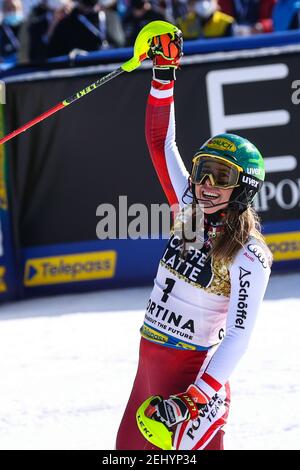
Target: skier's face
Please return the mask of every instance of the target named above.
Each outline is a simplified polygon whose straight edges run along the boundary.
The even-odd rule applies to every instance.
[[[204,213],[208,214],[212,214],[222,209],[224,209],[228,206],[228,202],[234,188],[220,188],[212,186],[209,178],[208,177],[200,184],[195,184],[195,190],[196,196],[199,201],[203,207]],[[216,205],[216,207],[213,206]]]

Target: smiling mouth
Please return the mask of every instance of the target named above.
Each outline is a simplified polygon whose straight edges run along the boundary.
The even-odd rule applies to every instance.
[[[202,198],[203,198],[207,200],[213,200],[219,198],[219,194],[214,193],[209,191],[202,190]]]

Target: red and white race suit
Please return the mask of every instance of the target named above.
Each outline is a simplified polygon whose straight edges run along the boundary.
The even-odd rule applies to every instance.
[[[154,449],[140,434],[136,426],[135,413],[140,404],[151,395],[162,395],[165,399],[171,395],[185,391],[191,383],[195,383],[211,400],[201,411],[198,419],[184,422],[175,429],[173,444],[175,449],[183,450],[222,449],[223,426],[226,422],[230,401],[228,379],[247,347],[266,288],[270,273],[268,256],[261,243],[252,237],[239,251],[231,262],[227,264],[208,258],[207,248],[189,250],[186,260],[180,257],[179,238],[173,234],[160,261],[141,331],[142,335],[138,370],[131,395],[120,426],[117,439],[117,449]],[[188,183],[188,174],[177,148],[175,138],[175,121],[173,97],[173,82],[165,85],[153,81],[147,106],[146,121],[146,137],[152,160],[162,186],[170,204],[182,204],[181,199]]]

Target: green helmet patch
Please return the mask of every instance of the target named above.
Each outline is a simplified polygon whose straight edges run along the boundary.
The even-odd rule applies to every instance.
[[[242,167],[244,172],[249,176],[253,176],[262,181],[264,181],[265,173],[263,157],[259,151],[251,142],[244,138],[234,134],[224,133],[225,134],[220,134],[211,138],[201,146],[201,148],[197,151],[196,155],[203,153],[222,157],[230,162],[235,163]]]

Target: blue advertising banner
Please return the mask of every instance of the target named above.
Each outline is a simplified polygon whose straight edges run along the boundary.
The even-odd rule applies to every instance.
[[[156,273],[158,262],[164,251],[166,240],[128,240],[112,240],[84,242],[27,248],[23,250],[22,255],[24,295],[29,296],[39,294],[50,294],[67,293],[110,288],[118,288],[150,284]]]

